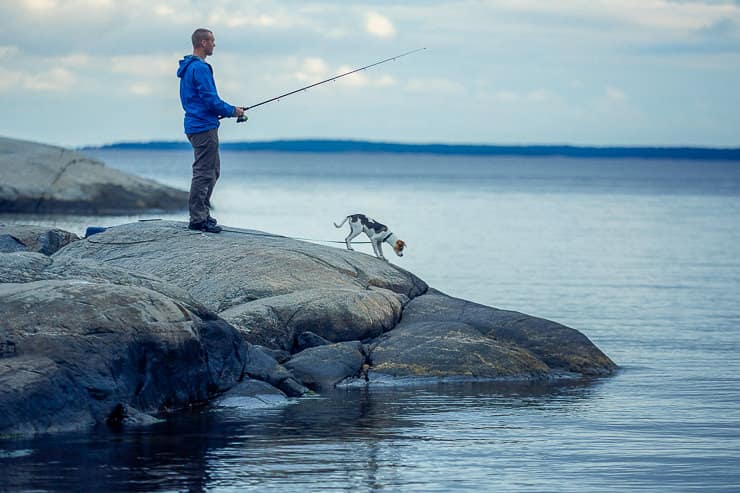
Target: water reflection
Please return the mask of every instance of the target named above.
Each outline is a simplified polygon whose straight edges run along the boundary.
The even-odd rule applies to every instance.
[[[326,490],[374,490],[410,482],[408,469],[427,468],[436,458],[423,450],[425,442],[443,442],[449,439],[462,444],[470,430],[489,441],[503,440],[518,433],[532,412],[567,413],[592,398],[599,384],[593,382],[575,382],[568,385],[512,385],[488,383],[456,383],[410,388],[352,389],[340,390],[314,398],[300,399],[278,408],[249,410],[216,406],[181,415],[146,428],[118,430],[98,429],[88,433],[66,434],[30,440],[6,441],[0,445],[0,467],[5,487],[18,490],[36,489],[48,491],[202,491],[210,489],[225,491],[300,489],[299,485]],[[446,435],[458,421],[466,423],[453,438]]]

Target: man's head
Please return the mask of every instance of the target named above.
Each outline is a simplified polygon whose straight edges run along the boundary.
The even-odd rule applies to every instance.
[[[204,58],[213,54],[213,50],[215,46],[215,38],[212,31],[204,28],[199,28],[194,31],[191,37],[193,48],[193,53],[198,56]]]

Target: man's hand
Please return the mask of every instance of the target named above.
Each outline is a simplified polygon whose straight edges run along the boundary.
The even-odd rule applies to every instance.
[[[234,116],[238,117],[237,118],[236,122],[241,123],[246,122],[248,118],[245,112],[246,108],[240,107],[236,107],[235,110]]]

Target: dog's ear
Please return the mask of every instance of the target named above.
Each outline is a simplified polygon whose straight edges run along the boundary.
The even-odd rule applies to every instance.
[[[406,245],[404,241],[400,240],[397,240],[396,243],[396,247],[398,251],[403,251]]]

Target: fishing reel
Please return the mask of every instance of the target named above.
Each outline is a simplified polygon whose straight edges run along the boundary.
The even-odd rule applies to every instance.
[[[242,115],[237,117],[236,122],[237,123],[243,123],[247,121],[248,119],[247,115],[245,114]]]

